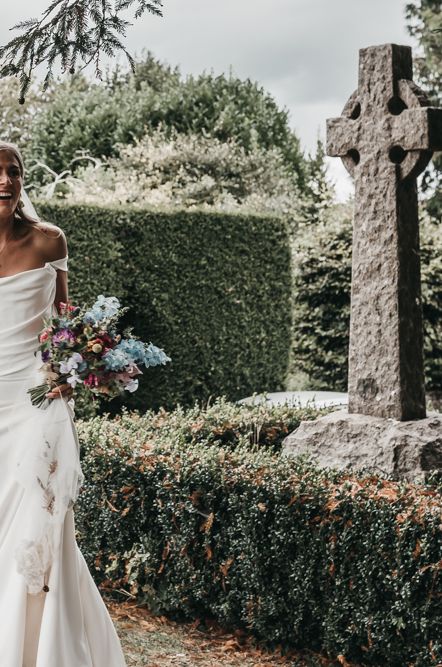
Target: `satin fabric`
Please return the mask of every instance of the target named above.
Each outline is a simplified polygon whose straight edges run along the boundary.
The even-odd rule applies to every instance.
[[[57,269],[67,270],[67,257],[39,268],[0,278],[0,661],[1,667],[126,667],[119,640],[109,615],[75,540],[73,510],[66,508],[59,528],[56,554],[52,555],[47,581],[49,591],[30,595],[29,582],[18,567],[17,553],[23,541],[36,536],[40,529],[41,499],[29,491],[35,465],[38,469],[37,451],[42,432],[59,457],[63,456],[64,446],[72,452],[77,439],[71,411],[64,399],[54,399],[46,411],[32,406],[27,389],[41,382],[38,337],[44,318],[51,316],[55,295]]]

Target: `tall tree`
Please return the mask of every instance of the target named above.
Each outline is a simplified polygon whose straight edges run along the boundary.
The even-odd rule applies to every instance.
[[[34,70],[39,65],[45,63],[47,71],[43,84],[44,91],[53,77],[53,66],[60,59],[62,72],[68,71],[72,73],[94,63],[96,75],[101,78],[101,60],[103,55],[112,56],[117,52],[123,51],[133,68],[134,61],[121,40],[125,35],[130,22],[122,18],[120,14],[129,9],[135,9],[134,19],[140,18],[145,12],[161,16],[162,0],[53,0],[40,18],[28,18],[11,28],[23,32],[0,48],[0,77],[15,76],[20,79],[20,102],[24,103],[26,94],[29,88]]]
[[[406,16],[408,32],[418,41],[421,51],[415,59],[415,63],[421,83],[431,98],[432,103],[440,105],[442,101],[442,0],[421,0],[406,4]]]
[[[419,42],[420,52],[415,60],[418,76],[423,88],[430,95],[431,103],[438,106],[442,106],[442,0],[419,0],[415,2],[411,2],[406,5],[406,17],[408,32]],[[424,191],[428,192],[429,196],[426,202],[426,207],[431,216],[438,220],[442,220],[442,153],[435,157],[432,167],[425,174],[423,184]]]
[[[322,141],[318,138],[315,155],[310,155],[306,162],[305,169],[306,173],[305,182],[305,195],[303,203],[303,219],[306,224],[317,223],[323,221],[333,203],[335,195],[334,188],[328,177],[327,170],[327,166],[325,161],[326,155]]]
[[[306,180],[305,161],[296,135],[291,128],[287,110],[279,108],[272,96],[255,82],[228,75],[202,74],[198,76],[182,78],[178,69],[162,64],[148,52],[135,66],[135,72],[118,69],[108,74],[104,81],[92,82],[80,74],[51,86],[48,92],[52,92],[50,103],[42,107],[33,120],[31,138],[25,149],[28,162],[39,160],[58,173],[68,168],[70,162],[81,152],[97,158],[118,156],[121,145],[130,144],[161,127],[165,132],[209,136],[223,142],[233,140],[248,153],[256,148],[267,150],[279,149],[287,167],[296,174],[301,188]],[[38,181],[38,173],[34,171],[34,176]]]

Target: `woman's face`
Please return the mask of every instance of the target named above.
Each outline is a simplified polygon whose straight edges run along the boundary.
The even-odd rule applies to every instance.
[[[23,181],[20,169],[20,165],[14,154],[7,150],[0,150],[0,218],[12,217],[19,201]]]

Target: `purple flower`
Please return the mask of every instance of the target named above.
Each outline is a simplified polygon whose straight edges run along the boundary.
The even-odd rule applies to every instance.
[[[51,353],[50,350],[44,350],[41,355],[42,356],[42,360],[45,364],[51,357]]]
[[[68,346],[72,345],[75,341],[75,336],[69,329],[63,329],[53,335],[52,340],[53,345],[59,347],[64,346]]]

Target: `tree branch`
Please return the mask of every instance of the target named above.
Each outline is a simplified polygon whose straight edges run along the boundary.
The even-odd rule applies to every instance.
[[[35,68],[45,62],[47,71],[43,84],[43,91],[47,88],[53,77],[53,65],[60,58],[62,72],[82,70],[94,61],[96,77],[102,78],[100,62],[103,53],[112,57],[117,52],[123,52],[129,60],[130,66],[134,68],[134,61],[122,42],[120,38],[125,37],[127,27],[133,25],[119,16],[124,11],[135,8],[134,18],[138,20],[145,12],[162,17],[163,0],[53,0],[39,19],[35,18],[22,21],[10,29],[23,32],[0,48],[0,78],[14,76],[20,79],[20,103],[24,103]]]

